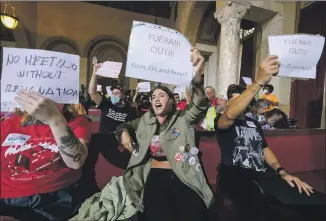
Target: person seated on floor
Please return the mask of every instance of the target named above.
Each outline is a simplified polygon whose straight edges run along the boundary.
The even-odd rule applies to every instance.
[[[70,112],[61,113],[55,103],[33,92],[21,90],[15,99],[25,110],[23,115],[17,115],[1,122],[1,184],[0,207],[0,216],[10,216],[17,219],[29,221],[50,220],[66,220],[75,214],[80,205],[93,193],[88,193],[86,186],[79,182],[81,175],[81,168],[88,154],[89,121],[84,116],[78,116]]]
[[[325,197],[323,194],[316,191],[308,184],[302,181],[297,177],[293,176],[284,168],[281,165],[277,158],[268,146],[261,127],[257,120],[245,116],[245,112],[248,106],[259,90],[271,80],[273,75],[279,72],[279,63],[276,56],[269,56],[261,63],[256,80],[246,90],[236,85],[230,85],[227,91],[227,95],[229,100],[229,104],[226,110],[222,115],[218,115],[215,120],[215,127],[217,138],[221,151],[221,165],[218,173],[217,190],[229,196],[234,204],[237,213],[241,220],[280,220],[277,213],[272,213],[269,206],[273,202],[277,202],[283,208],[287,209],[292,212],[298,213],[297,220],[317,220],[322,213]],[[270,173],[265,166],[265,163],[276,172]],[[218,194],[217,197],[217,202],[221,202]]]
[[[198,156],[199,149],[195,147],[194,127],[203,116],[209,104],[204,93],[202,80],[200,74],[204,60],[197,49],[193,49],[190,60],[195,67],[196,74],[192,80],[194,95],[193,104],[190,109],[183,111],[177,111],[172,92],[168,88],[161,86],[156,87],[151,96],[151,110],[142,117],[131,122],[120,125],[115,133],[126,149],[133,153],[123,177],[113,179],[104,189],[101,193],[95,195],[82,205],[78,215],[72,220],[116,220],[121,216],[128,218],[134,215],[137,211],[142,212],[140,221],[173,221],[184,220],[191,221],[208,220],[208,209],[213,201],[213,194],[206,181]],[[132,133],[136,133],[136,140],[132,140]]]

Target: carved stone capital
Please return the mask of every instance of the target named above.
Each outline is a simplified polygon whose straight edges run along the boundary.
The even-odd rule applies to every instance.
[[[231,18],[238,18],[240,21],[246,13],[247,11],[250,7],[250,3],[245,1],[241,2],[229,1],[227,2],[226,2],[224,6],[220,8],[220,10],[215,12],[214,15],[214,16],[218,21],[221,24],[225,23],[227,21]]]

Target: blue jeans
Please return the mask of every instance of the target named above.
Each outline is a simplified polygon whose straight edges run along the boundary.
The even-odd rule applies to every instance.
[[[12,198],[0,199],[0,215],[6,216],[10,216],[20,220],[33,221],[63,220],[67,220],[72,217],[77,213],[79,208],[84,201],[94,193],[94,192],[88,190],[88,189],[84,182],[79,181],[72,186],[67,188],[52,192],[40,194],[36,194],[31,196],[16,198]]]

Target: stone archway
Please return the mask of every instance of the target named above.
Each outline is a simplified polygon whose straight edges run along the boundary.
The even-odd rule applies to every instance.
[[[121,72],[118,80],[107,78],[99,78],[99,84],[105,85],[109,86],[113,84],[121,84],[124,88],[128,88],[129,84],[128,78],[125,78],[125,71],[127,55],[127,45],[120,39],[116,37],[112,36],[99,36],[92,40],[86,47],[84,51],[83,56],[87,58],[87,85],[91,77],[93,69],[93,57],[96,56],[99,62],[108,61],[122,62],[123,63]]]
[[[79,55],[80,57],[81,53],[81,52],[76,42],[71,39],[65,37],[55,36],[56,37],[51,37],[45,40],[40,47],[42,49],[53,51],[61,52],[66,53]]]
[[[202,29],[208,14],[212,12],[214,13],[215,11],[215,2],[203,1],[197,1],[193,4],[192,8],[189,13],[188,18],[186,22],[184,34],[189,38],[190,41],[194,46],[197,42],[198,38],[199,30]]]

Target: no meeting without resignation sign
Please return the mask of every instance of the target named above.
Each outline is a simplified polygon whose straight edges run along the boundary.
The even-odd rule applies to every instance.
[[[15,107],[20,107],[20,105],[15,102],[14,98],[19,90],[22,89],[33,91],[58,103],[65,103],[69,104],[78,103],[79,99],[79,73],[80,57],[76,55],[50,51],[34,49],[14,48],[4,47],[3,50],[2,69],[1,84],[1,112],[8,112],[13,111]]]

